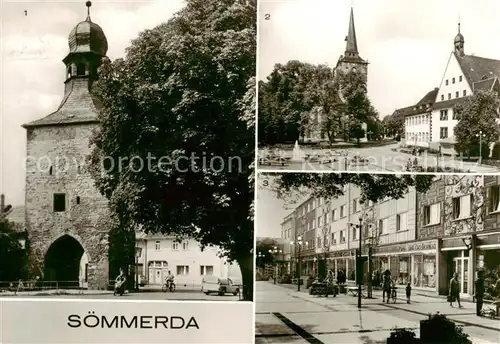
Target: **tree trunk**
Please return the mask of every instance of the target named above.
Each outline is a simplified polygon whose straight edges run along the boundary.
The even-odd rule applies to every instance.
[[[242,276],[243,290],[243,301],[253,301],[254,269],[254,262],[252,254],[248,254],[237,258],[236,261],[238,262]]]

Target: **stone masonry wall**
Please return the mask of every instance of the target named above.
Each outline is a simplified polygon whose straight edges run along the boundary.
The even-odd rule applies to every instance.
[[[105,224],[109,217],[106,199],[96,189],[92,178],[86,170],[86,157],[90,151],[89,144],[89,139],[96,124],[80,124],[80,125],[44,127],[32,129],[28,129],[27,136],[26,185],[26,225],[29,237],[32,269],[35,274],[43,273],[44,267],[44,257],[51,244],[60,237],[67,234],[75,238],[83,247],[89,258],[88,271],[88,283],[89,289],[102,289],[107,287],[108,281],[108,229]],[[66,193],[66,212],[53,212],[53,193]],[[77,196],[81,202],[77,205]],[[52,166],[52,175],[49,171]]]

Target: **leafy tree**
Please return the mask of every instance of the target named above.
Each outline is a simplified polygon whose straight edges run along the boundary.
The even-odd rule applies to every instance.
[[[385,136],[392,137],[399,141],[403,135],[405,131],[404,124],[404,115],[400,114],[399,112],[395,112],[394,114],[384,117],[382,124]]]
[[[27,268],[27,259],[26,250],[22,248],[19,242],[20,235],[16,228],[16,224],[8,220],[7,218],[0,216],[0,281],[15,281],[26,278]]]
[[[301,137],[307,128],[308,120],[303,115],[312,110],[313,104],[306,97],[305,91],[312,76],[313,65],[294,60],[283,64],[276,64],[271,74],[267,77],[267,81],[259,81],[259,121],[258,140],[261,145],[271,145],[276,143],[293,142]]]
[[[304,197],[308,196],[313,197],[335,198],[343,195],[343,187],[348,184],[352,184],[358,186],[361,191],[361,202],[370,201],[376,203],[385,198],[400,199],[407,193],[410,187],[415,187],[417,192],[426,192],[430,187],[433,181],[434,175],[421,174],[415,175],[363,174],[341,173],[318,174],[310,173],[283,173],[274,175],[272,188],[279,198],[292,203],[296,202],[300,196]]]
[[[456,140],[455,149],[458,153],[463,153],[469,157],[479,151],[479,133],[482,132],[482,152],[483,157],[488,157],[490,144],[497,141],[500,137],[500,128],[497,123],[499,116],[498,110],[500,105],[498,97],[494,92],[479,91],[475,94],[466,98],[455,106],[453,111],[457,116],[459,121],[454,130],[455,140]]]
[[[141,33],[128,49],[126,57],[112,62],[104,61],[100,69],[100,77],[93,90],[102,105],[100,116],[101,126],[92,139],[91,172],[100,191],[109,201],[110,207],[120,222],[114,237],[129,237],[125,234],[140,226],[144,232],[174,235],[178,238],[190,237],[199,241],[202,247],[217,245],[228,260],[238,262],[242,273],[245,301],[253,298],[253,218],[254,182],[253,173],[255,129],[255,102],[256,0],[187,0],[187,6],[166,23]]]
[[[360,144],[360,139],[364,137],[365,137],[365,131],[362,126],[362,123],[357,121],[357,122],[351,124],[349,128],[349,137],[355,139],[358,145]]]
[[[276,246],[275,241],[269,238],[263,239],[258,239],[256,243],[256,253],[257,267],[264,268],[266,264],[272,264],[275,260],[274,256],[270,251]]]

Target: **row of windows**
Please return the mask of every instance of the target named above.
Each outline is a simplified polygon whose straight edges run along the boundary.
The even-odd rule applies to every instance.
[[[474,194],[463,195],[452,199],[452,218],[455,220],[468,218],[472,216],[474,200]],[[433,203],[435,204],[428,205],[424,207],[424,225],[435,225],[441,222],[441,203]],[[497,185],[489,188],[490,194],[488,208],[487,208],[489,212],[500,212],[500,186]]]
[[[408,141],[419,142],[430,142],[430,133],[428,132],[419,132],[417,133],[413,132],[409,132],[411,133],[407,133],[406,136]]]
[[[412,125],[429,124],[430,122],[430,116],[428,115],[421,115],[417,116],[409,117],[406,119],[406,125],[410,126]]]
[[[463,77],[461,74],[459,77],[459,82],[462,82],[463,81]],[[456,79],[454,76],[452,79],[452,84],[455,84],[456,80]],[[445,85],[449,85],[449,81],[447,78],[445,81]]]
[[[461,92],[457,91],[455,93],[455,98],[459,98],[460,97],[460,93]],[[467,96],[467,91],[465,90],[462,91],[462,95],[463,97]],[[451,100],[452,98],[452,94],[450,93],[448,93],[448,97],[447,100]],[[445,95],[443,94],[441,94],[441,101],[444,101],[445,99]]]
[[[321,237],[316,237],[316,243],[317,247],[327,247],[331,245],[341,244],[345,243],[347,239],[346,235],[348,230],[340,230],[339,232],[335,232],[330,235],[325,234]],[[408,229],[407,217],[407,213],[396,214],[396,232],[405,231]],[[389,234],[389,230],[388,223],[389,218],[387,218],[378,220],[378,224],[375,229],[379,235]],[[352,240],[359,240],[359,232],[356,227],[352,227],[351,234]],[[365,237],[369,235],[368,228],[365,228],[364,235]],[[308,248],[315,248],[314,245],[309,246],[309,242],[307,245]],[[337,234],[339,235],[337,238]]]
[[[83,169],[82,166],[77,166],[77,173],[79,174],[83,173]],[[49,168],[49,175],[53,175],[54,169],[51,165]]]
[[[447,109],[442,109],[444,110],[440,110],[440,121],[447,121],[449,117],[448,116],[449,110]],[[452,115],[452,120],[458,120],[457,114],[454,111]]]
[[[214,266],[210,265],[200,265],[199,268],[199,272],[200,276],[212,276],[214,272]],[[167,269],[169,264],[165,261],[149,261],[148,264],[149,268],[162,269]],[[189,270],[189,265],[176,265],[176,274],[179,275],[189,275],[190,269]]]
[[[172,244],[172,249],[175,250],[179,250],[180,246],[180,243],[175,241],[173,241]],[[155,241],[155,251],[160,251],[161,249],[161,241],[157,240],[159,241]],[[181,243],[182,247],[182,250],[188,250],[189,246],[189,242],[187,241],[185,241]]]

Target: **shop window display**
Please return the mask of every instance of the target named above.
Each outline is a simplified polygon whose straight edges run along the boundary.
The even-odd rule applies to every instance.
[[[413,262],[412,285],[416,287],[429,288],[435,288],[436,261],[436,257],[433,255],[413,255]]]
[[[411,271],[411,267],[410,263],[411,261],[410,257],[399,257],[398,266],[398,274],[397,283],[402,285],[406,285],[410,281]]]
[[[484,270],[485,288],[485,299],[491,300],[500,298],[500,291],[495,288],[496,283],[500,280],[500,250],[486,250],[482,251],[478,251],[477,256],[477,262],[476,262],[478,270]]]

